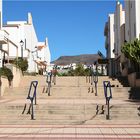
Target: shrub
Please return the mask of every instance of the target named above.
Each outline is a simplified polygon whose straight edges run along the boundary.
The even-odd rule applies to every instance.
[[[13,62],[17,67],[21,69],[22,73],[28,69],[28,63],[27,59],[24,59],[20,57],[17,59],[18,58],[14,59],[14,62]]]
[[[4,68],[0,68],[0,75],[6,76],[9,82],[11,82],[13,79],[13,75],[12,71],[8,68],[6,67],[2,67]]]
[[[125,42],[125,43],[122,47],[121,51],[122,51],[123,54],[124,52],[125,57],[129,59],[131,63],[131,67],[135,68],[134,69],[134,71],[139,71],[140,69],[140,40],[136,39],[132,42]]]

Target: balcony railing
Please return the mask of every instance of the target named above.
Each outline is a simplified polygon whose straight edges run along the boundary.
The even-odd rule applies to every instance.
[[[7,44],[8,42],[8,34],[9,36],[8,32],[7,32],[4,30],[0,30],[0,44]]]

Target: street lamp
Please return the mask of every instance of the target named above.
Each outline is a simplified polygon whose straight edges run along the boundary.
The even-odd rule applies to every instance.
[[[21,39],[20,43],[21,49],[21,58],[23,58],[23,47],[24,43]]]

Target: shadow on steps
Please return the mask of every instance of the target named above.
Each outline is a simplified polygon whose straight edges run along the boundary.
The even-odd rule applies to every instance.
[[[140,100],[140,87],[132,87],[129,92],[129,99]]]
[[[128,78],[124,76],[118,76],[117,78],[119,82],[124,86],[122,87],[129,87],[129,85]]]

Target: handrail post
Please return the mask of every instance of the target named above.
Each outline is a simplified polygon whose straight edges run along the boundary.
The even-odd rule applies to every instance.
[[[108,98],[106,99],[107,105],[107,112],[106,119],[109,120],[110,118],[110,104],[109,103],[110,99]]]
[[[98,77],[97,72],[96,71],[94,74],[93,72],[93,79],[95,87],[95,96],[99,95],[97,93],[97,89]]]
[[[104,95],[106,99],[107,110],[106,119],[109,120],[110,118],[110,99],[112,98],[112,94],[111,89],[110,81],[103,81],[104,89]],[[109,88],[109,93],[107,89]]]
[[[32,111],[31,116],[31,120],[34,120],[34,112],[33,101],[33,97],[31,100],[31,105]]]
[[[36,93],[35,93],[35,105],[37,105],[37,98],[36,98]],[[35,91],[36,92],[36,91]]]
[[[38,81],[32,81],[30,85],[29,92],[28,91],[27,99],[30,99],[30,106],[28,112],[30,111],[31,108],[31,121],[32,120],[34,120],[34,102],[35,102],[35,106],[37,103],[36,90],[37,89]],[[32,87],[34,87],[34,91],[32,97],[31,96],[31,91]],[[26,113],[29,114],[30,114],[30,113]],[[23,113],[24,113],[24,112],[23,111]],[[35,100],[35,101],[34,101],[34,100]]]
[[[50,91],[52,78],[52,73],[50,73],[52,72],[48,73],[46,83],[47,81],[47,87],[46,94],[47,92],[49,97],[50,95]]]

